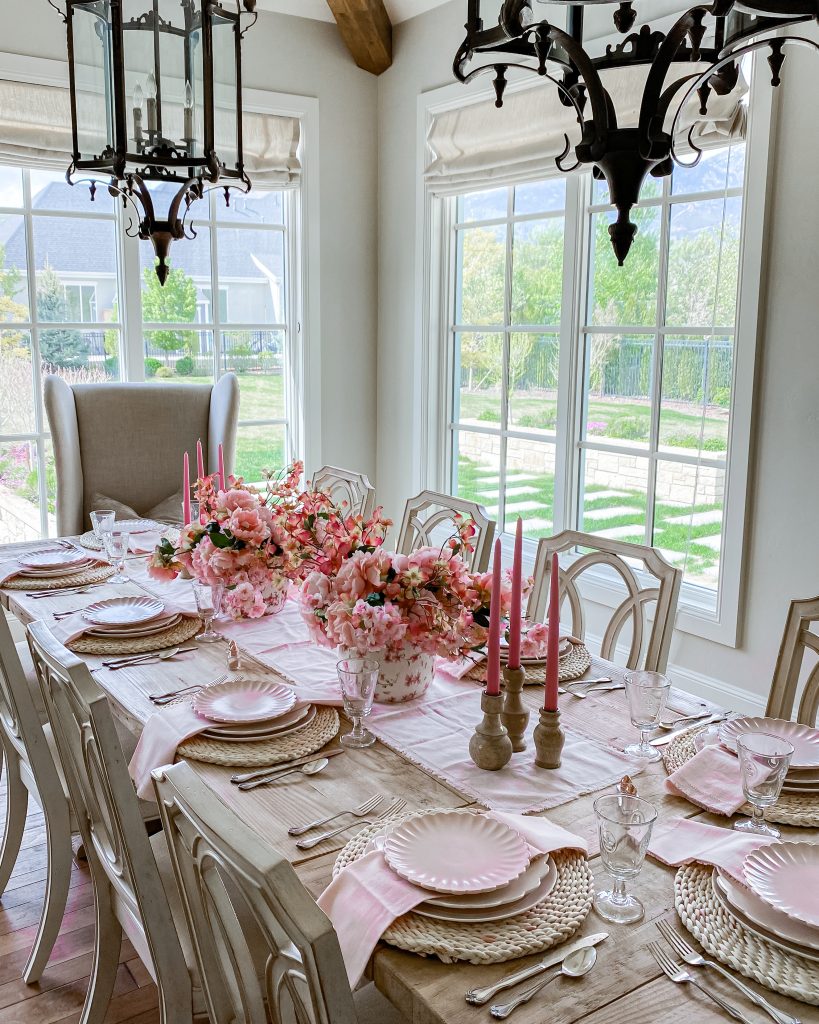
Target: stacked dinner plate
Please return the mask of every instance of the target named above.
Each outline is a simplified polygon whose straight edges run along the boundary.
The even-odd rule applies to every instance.
[[[551,857],[542,856],[530,861],[532,850],[518,832],[494,818],[465,811],[453,810],[435,812],[411,817],[371,841],[371,849],[380,848],[388,865],[395,873],[429,892],[428,898],[414,909],[413,913],[434,920],[459,924],[497,922],[527,911],[546,900],[557,882],[557,870]]]
[[[271,681],[235,679],[207,687],[198,693],[193,700],[194,711],[214,724],[200,734],[204,738],[232,742],[250,742],[282,737],[305,727],[315,718],[317,710],[314,704],[297,705],[294,691],[288,687]]]
[[[80,573],[89,568],[98,564],[98,559],[76,548],[56,547],[25,555],[19,555],[17,560],[21,568],[19,576],[24,578],[39,579],[53,579]]]
[[[794,722],[771,718],[749,717],[734,719],[724,723],[720,729],[720,742],[728,749],[735,752],[738,736],[753,732],[760,732],[778,736],[790,742],[795,749],[783,787],[782,792],[797,796],[814,797],[819,795],[819,730]]]
[[[145,596],[129,596],[103,600],[93,603],[84,610],[83,617],[87,625],[82,634],[87,637],[127,640],[148,637],[167,631],[177,625],[182,617],[179,613],[165,613],[164,603],[154,598]]]

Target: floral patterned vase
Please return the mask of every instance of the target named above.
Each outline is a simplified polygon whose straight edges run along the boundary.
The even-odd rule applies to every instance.
[[[375,702],[384,704],[408,702],[422,696],[429,688],[434,672],[435,657],[410,647],[405,649],[396,655],[391,652],[375,652],[369,655],[380,663],[380,674],[374,697]]]

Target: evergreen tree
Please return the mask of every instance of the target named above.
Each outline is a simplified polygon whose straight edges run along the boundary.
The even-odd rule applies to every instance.
[[[69,368],[79,368],[87,365],[88,357],[80,330],[61,328],[43,330],[40,334],[40,353],[42,362],[51,366]],[[39,319],[44,322],[64,323],[67,319],[67,306],[64,288],[57,275],[47,263],[37,280],[37,307]]]

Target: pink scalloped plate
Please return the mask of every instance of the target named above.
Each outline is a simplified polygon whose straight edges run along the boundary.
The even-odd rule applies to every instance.
[[[819,930],[819,844],[804,843],[777,843],[754,850],[745,858],[743,869],[748,886],[768,905],[796,920]]]
[[[385,839],[384,854],[386,861],[396,874],[426,889],[441,893],[473,893],[488,892],[508,884],[524,872],[530,860],[528,845],[519,833],[498,821],[484,815],[454,810],[423,815],[408,819],[389,832]]]
[[[91,560],[87,554],[76,549],[69,549],[61,548],[41,551],[31,554],[18,556],[18,563],[26,569],[43,571],[65,569],[87,564]]]
[[[794,722],[772,718],[756,717],[747,717],[728,720],[720,727],[720,742],[732,752],[736,752],[736,739],[741,735],[754,732],[774,735],[786,740],[794,746],[794,753],[791,760],[790,769],[812,769],[819,768],[819,730]]]
[[[291,689],[278,683],[236,679],[207,687],[198,693],[193,700],[194,711],[211,721],[229,723],[246,723],[268,721],[282,716],[292,709],[296,701],[295,692]]]

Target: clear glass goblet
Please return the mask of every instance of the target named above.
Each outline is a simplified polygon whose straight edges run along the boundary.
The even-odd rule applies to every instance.
[[[753,817],[736,822],[732,828],[739,831],[765,837],[780,838],[781,832],[764,821],[765,808],[775,804],[779,798],[794,750],[793,745],[780,737],[764,733],[748,733],[737,737],[737,753],[739,758],[742,786],[747,802],[752,805]]]
[[[106,554],[110,563],[116,570],[116,574],[107,581],[109,584],[121,585],[131,581],[125,571],[125,559],[129,550],[129,531],[114,525],[111,530],[103,530],[102,539]]]
[[[665,708],[670,688],[670,682],[663,674],[649,671],[638,671],[625,674],[625,687],[632,725],[641,730],[640,742],[625,747],[625,752],[652,762],[661,760],[661,752],[649,743],[650,734],[656,728]]]
[[[90,512],[90,518],[94,535],[97,541],[104,546],[103,541],[103,534],[113,529],[116,516],[115,510],[95,510]]]
[[[626,891],[626,881],[635,878],[641,870],[657,813],[656,806],[636,796],[618,795],[607,795],[598,798],[594,805],[598,826],[601,858],[606,871],[613,879],[613,889],[600,891],[594,896],[594,908],[601,917],[608,921],[624,924],[637,922],[644,917],[644,908],[640,900]]]
[[[337,666],[345,713],[353,721],[353,731],[340,737],[341,745],[350,748],[361,748],[371,746],[375,741],[376,737],[363,727],[363,720],[371,713],[375,690],[380,672],[378,663],[374,659],[358,658],[341,660]]]
[[[194,581],[192,585],[198,613],[204,621],[205,629],[201,634],[197,635],[195,639],[206,643],[211,643],[222,639],[221,635],[212,628],[213,621],[220,614],[224,592],[224,583],[211,584]]]

